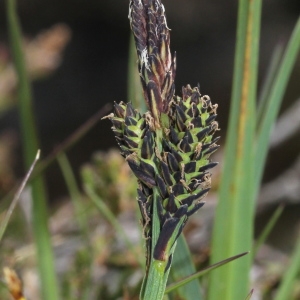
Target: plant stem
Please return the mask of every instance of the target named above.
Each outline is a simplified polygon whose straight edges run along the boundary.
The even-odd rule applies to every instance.
[[[168,261],[164,261],[154,260],[153,255],[154,249],[160,233],[158,212],[157,205],[157,196],[158,192],[155,188],[153,191],[154,195],[153,200],[153,210],[152,229],[151,252],[151,257],[149,269],[145,276],[143,284],[141,291],[140,300],[159,300],[163,299],[165,291],[166,285],[167,280],[170,268],[165,272]]]
[[[14,60],[19,82],[18,91],[18,106],[20,115],[24,152],[25,164],[26,168],[29,168],[39,148],[35,122],[32,106],[32,95],[29,81],[26,70],[24,56],[22,49],[22,42],[20,26],[16,12],[16,4],[15,0],[7,0],[7,14],[8,26]],[[32,181],[33,216],[33,229],[36,241],[38,265],[40,274],[42,299],[47,300],[54,300],[59,299],[58,294],[58,287],[55,274],[54,261],[47,221],[48,219],[46,193],[43,178],[39,176]]]

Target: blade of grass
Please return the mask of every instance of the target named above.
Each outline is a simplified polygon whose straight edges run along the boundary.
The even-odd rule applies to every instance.
[[[15,195],[9,207],[1,224],[0,225],[0,243],[2,239],[8,223],[13,211],[17,204],[21,194],[25,187],[25,186],[27,183],[31,174],[32,174],[34,168],[40,156],[40,151],[39,149],[34,160],[28,171],[25,176],[19,188],[15,194]]]
[[[68,189],[75,211],[75,216],[77,219],[78,224],[80,228],[81,233],[85,241],[87,246],[89,245],[88,222],[84,212],[84,207],[81,202],[81,194],[77,185],[75,177],[70,164],[66,155],[62,152],[57,156],[57,160],[61,169],[62,173]]]
[[[77,129],[68,137],[60,144],[45,158],[41,160],[34,170],[32,175],[29,179],[29,183],[36,177],[45,171],[56,159],[59,154],[68,150],[78,142],[79,142],[81,138],[101,120],[110,110],[112,106],[111,104],[107,104],[100,109],[100,110]],[[15,187],[0,201],[6,202],[16,191],[17,187]]]
[[[253,294],[254,290],[253,288],[247,296],[245,300],[250,300]]]
[[[279,287],[276,295],[274,299],[275,300],[282,300],[291,299],[292,294],[293,286],[295,282],[297,275],[299,275],[300,265],[300,237],[299,237],[292,257],[290,263],[290,265],[285,274]]]
[[[258,192],[259,184],[260,184],[266,159],[269,143],[268,143],[270,136],[271,130],[279,111],[280,106],[287,86],[288,80],[293,69],[300,47],[300,17],[299,17],[287,46],[282,60],[277,73],[273,81],[272,88],[270,88],[270,92],[264,112],[262,119],[261,125],[257,131],[256,155],[255,166],[255,179],[256,195]]]
[[[279,205],[272,215],[266,226],[264,228],[262,232],[258,238],[255,244],[254,243],[252,254],[251,253],[252,260],[254,259],[257,253],[257,252],[261,246],[266,240],[274,227],[278,220],[282,214],[283,211],[286,205],[282,204],[280,205]]]
[[[181,235],[177,241],[177,246],[173,256],[172,267],[170,273],[171,278],[175,282],[182,278],[186,277],[196,272],[196,269],[193,263],[190,251],[183,235]],[[176,291],[177,297],[181,299],[192,300],[196,299],[198,300],[202,299],[202,294],[200,285],[199,280],[196,279],[180,287]]]
[[[260,30],[261,0],[252,1],[240,0],[239,2],[237,39],[235,59],[233,89],[232,94],[228,134],[226,145],[223,171],[220,189],[219,200],[216,211],[212,244],[212,264],[225,256],[230,256],[235,253],[251,249],[253,232],[254,198],[253,188],[254,178],[254,153],[253,149],[255,125],[255,110],[257,79],[259,34]],[[209,283],[208,300],[220,299],[220,294],[224,300],[243,299],[248,292],[249,276],[251,257],[246,258],[235,262],[217,270],[211,274]]]
[[[175,283],[169,285],[166,289],[165,293],[169,293],[174,290],[186,284],[191,282],[193,280],[205,275],[209,272],[222,266],[232,261],[244,256],[250,252],[245,252],[240,254],[239,254],[226,259],[216,263],[194,274],[190,275],[187,277]],[[197,298],[193,298],[196,299],[198,299],[198,295]]]
[[[89,178],[91,176],[89,176],[86,171],[83,175],[84,189],[86,193],[109,223],[113,226],[115,230],[123,239],[126,245],[131,251],[135,256],[138,262],[143,269],[144,267],[144,263],[140,255],[136,251],[130,240],[128,238],[126,233],[114,215],[109,208],[104,202],[97,194],[94,190]]]
[[[78,187],[76,181],[75,177],[68,159],[65,153],[63,151],[56,157],[64,177],[75,210],[75,214],[85,246],[85,250],[86,256],[84,277],[85,279],[85,283],[83,286],[84,290],[81,295],[81,300],[90,299],[91,297],[90,293],[93,282],[92,276],[94,266],[93,265],[93,248],[92,248],[89,236],[88,220],[85,214],[85,208],[81,201],[82,196]]]
[[[8,27],[13,55],[18,78],[18,107],[20,114],[20,120],[22,133],[23,147],[26,168],[29,168],[38,148],[38,141],[32,106],[32,94],[26,70],[24,56],[22,51],[21,32],[18,19],[16,12],[16,4],[15,0],[6,0]],[[58,287],[55,274],[54,265],[54,261],[48,227],[47,223],[48,217],[46,201],[46,194],[43,179],[40,175],[32,183],[33,215],[33,228],[37,250],[38,264],[41,282],[41,287],[42,299],[47,300],[54,300],[58,299]]]
[[[272,54],[271,59],[263,85],[260,93],[258,98],[257,119],[257,128],[259,128],[262,121],[262,116],[263,116],[266,109],[268,97],[272,88],[273,80],[274,82],[275,75],[278,70],[280,64],[284,49],[283,44],[279,43],[275,48]]]

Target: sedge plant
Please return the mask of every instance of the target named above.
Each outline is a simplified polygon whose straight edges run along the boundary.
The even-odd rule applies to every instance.
[[[184,247],[181,233],[190,216],[199,210],[204,203],[203,199],[211,187],[211,175],[208,171],[217,164],[210,161],[210,155],[217,150],[218,137],[213,137],[218,130],[218,124],[215,120],[217,105],[212,103],[209,97],[200,95],[199,87],[192,88],[188,85],[182,89],[182,97],[175,95],[176,54],[170,55],[170,32],[167,25],[164,7],[160,0],[130,0],[129,18],[135,44],[138,61],[138,69],[145,105],[148,111],[139,113],[137,109],[143,109],[143,105],[119,103],[114,105],[114,113],[108,116],[113,125],[113,130],[122,153],[138,181],[138,203],[142,218],[143,231],[146,243],[146,266],[145,275],[140,294],[140,299],[163,299],[163,295],[179,287],[178,283],[173,284],[166,289],[166,285],[176,247],[182,250]],[[254,206],[267,150],[269,133],[278,112],[283,94],[300,46],[300,20],[298,22],[282,59],[275,70],[263,101],[260,112],[256,116],[256,91],[261,0],[239,0],[239,10],[235,70],[230,121],[226,152],[224,173],[212,244],[212,267],[183,280],[184,284],[210,270],[228,262],[231,258],[220,264],[216,262],[240,252],[250,250],[252,245]],[[26,121],[34,119],[31,109],[31,96],[20,43],[20,31],[15,12],[15,1],[7,0],[7,11],[13,49],[20,82],[20,109],[24,131],[25,156],[28,164],[37,147],[35,124]],[[47,220],[42,182],[38,179],[33,186],[35,225],[43,299],[58,299],[58,285],[55,278],[50,240],[46,224]],[[251,298],[248,278],[253,256],[212,272],[209,284],[207,299],[238,299]],[[297,247],[292,263],[278,292],[276,299],[288,299],[299,261],[299,247]],[[182,298],[186,299],[201,299],[200,295]],[[222,216],[226,216],[229,221],[225,223]]]
[[[203,199],[211,187],[211,175],[209,170],[218,164],[209,160],[210,155],[218,149],[217,142],[219,138],[213,136],[218,130],[218,124],[215,120],[217,104],[213,104],[209,96],[200,94],[199,88],[188,85],[182,89],[182,98],[175,95],[176,54],[171,55],[170,46],[170,33],[167,24],[164,6],[160,1],[132,0],[129,6],[129,19],[135,41],[138,60],[138,65],[144,98],[148,111],[142,114],[137,111],[131,103],[114,103],[114,113],[107,116],[113,124],[112,128],[123,155],[138,181],[138,202],[142,218],[143,231],[146,242],[146,271],[140,294],[140,299],[158,300],[163,298],[177,240],[190,216],[199,210],[204,204]]]

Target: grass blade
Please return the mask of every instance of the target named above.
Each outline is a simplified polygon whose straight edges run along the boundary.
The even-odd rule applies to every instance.
[[[241,0],[239,3],[237,40],[234,71],[234,77],[229,124],[228,137],[226,143],[224,166],[220,189],[220,199],[217,207],[213,232],[212,253],[212,263],[220,260],[224,255],[229,257],[235,253],[251,249],[252,245],[254,204],[253,194],[254,172],[254,154],[253,150],[255,126],[255,110],[257,79],[258,52],[261,5],[261,0],[247,1]],[[217,270],[211,274],[209,285],[208,300],[220,299],[220,294],[224,300],[243,299],[248,292],[248,287],[251,258],[250,256],[245,259],[235,262]]]
[[[109,208],[104,202],[97,194],[94,190],[92,185],[90,182],[90,177],[87,171],[82,173],[84,174],[83,175],[84,189],[86,193],[90,198],[99,210],[109,223],[113,226],[115,230],[123,239],[126,245],[131,251],[135,256],[138,262],[143,269],[144,267],[144,263],[140,257],[139,253],[136,253],[136,251],[130,240],[128,238],[126,233],[114,215]]]
[[[0,243],[2,239],[6,228],[10,218],[12,214],[14,209],[17,204],[21,194],[25,187],[25,186],[27,183],[31,174],[32,174],[34,168],[40,156],[40,151],[39,149],[34,160],[23,180],[13,199],[1,224],[0,225]]]
[[[173,256],[172,269],[171,267],[170,275],[173,281],[175,282],[182,278],[186,277],[196,272],[196,269],[191,258],[191,254],[190,252],[184,236],[182,234],[177,241],[177,246]],[[196,279],[184,285],[179,287],[176,290],[177,297],[181,298],[179,299],[192,300],[196,299],[198,300],[202,299],[201,287],[199,281]]]
[[[57,157],[58,162],[62,172],[70,195],[74,206],[75,211],[75,215],[77,218],[78,224],[80,228],[82,235],[84,238],[87,245],[88,247],[89,242],[88,225],[88,221],[84,213],[84,208],[81,202],[81,194],[77,185],[75,177],[70,164],[67,157],[64,153],[60,153]]]
[[[81,300],[86,300],[90,298],[89,294],[91,290],[92,281],[93,257],[93,249],[90,240],[89,235],[88,220],[85,214],[85,209],[81,201],[82,197],[79,189],[77,185],[75,177],[70,164],[66,155],[62,151],[57,157],[58,162],[64,177],[72,202],[74,206],[75,214],[85,246],[86,259],[85,262],[84,279],[79,279],[84,289],[81,295]]]
[[[256,194],[258,192],[258,188],[262,177],[269,144],[268,142],[270,137],[271,130],[274,122],[278,114],[281,102],[283,98],[289,78],[296,60],[300,47],[300,17],[299,17],[288,44],[286,49],[281,63],[279,67],[271,89],[268,98],[267,104],[262,117],[261,125],[258,129],[257,134],[256,158],[255,165]]]
[[[284,49],[282,44],[278,44],[275,48],[271,58],[270,64],[268,68],[266,76],[262,89],[258,98],[257,120],[257,127],[259,127],[261,123],[264,112],[266,109],[268,97],[272,88],[272,84],[273,84],[276,73],[278,70]]]
[[[14,60],[19,82],[18,87],[18,108],[19,108],[24,151],[25,165],[27,169],[31,164],[38,148],[38,141],[32,106],[33,107],[31,90],[26,70],[24,56],[22,51],[21,32],[18,19],[16,12],[16,4],[15,0],[7,0],[7,17],[9,33]],[[54,300],[58,299],[58,287],[55,274],[54,265],[54,261],[47,221],[48,219],[45,187],[41,175],[31,182],[32,183],[33,215],[33,229],[35,237],[37,250],[38,264],[40,275],[41,283],[42,299],[47,300]]]
[[[300,238],[299,238],[296,245],[293,255],[290,262],[290,265],[286,272],[278,289],[278,291],[274,299],[275,300],[281,300],[292,299],[292,292],[294,283],[296,278],[299,273],[300,267]]]
[[[57,158],[57,156],[66,151],[76,144],[79,140],[109,112],[111,108],[111,104],[106,104],[94,115],[78,128],[60,144],[45,158],[43,158],[33,171],[33,173],[29,179],[29,183],[35,178],[45,171]],[[17,185],[1,200],[4,202],[11,198],[17,190]]]
[[[285,207],[284,203],[283,205],[279,205],[272,215],[270,219],[257,240],[254,246],[253,247],[252,255],[252,260],[254,259],[261,245],[264,243],[274,227],[278,220],[282,214]]]
[[[245,252],[231,257],[229,258],[216,263],[204,269],[181,280],[168,286],[166,289],[165,293],[168,293],[180,287],[181,286],[186,284],[192,281],[193,280],[205,275],[209,272],[226,264],[243,256],[244,256],[250,252]],[[197,298],[193,298],[196,299],[198,299],[198,295]]]
[[[250,300],[253,294],[254,291],[253,288],[247,296],[245,300]]]

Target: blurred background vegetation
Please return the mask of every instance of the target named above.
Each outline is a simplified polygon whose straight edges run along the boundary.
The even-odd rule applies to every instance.
[[[32,81],[35,111],[41,145],[42,156],[46,157],[78,128],[106,104],[115,101],[128,101],[127,90],[128,55],[130,31],[128,19],[128,0],[76,1],[72,2],[55,0],[50,2],[44,1],[18,1],[18,11],[24,36],[23,42],[28,71]],[[181,94],[181,87],[187,83],[194,85],[200,84],[202,93],[207,94],[219,105],[218,118],[222,132],[221,147],[225,140],[231,92],[236,28],[237,3],[220,1],[164,0],[171,31],[171,49],[177,52],[178,67],[176,81],[176,94]],[[281,108],[282,120],[275,126],[277,134],[272,137],[257,213],[256,232],[260,232],[278,204],[284,201],[288,204],[269,238],[266,252],[261,253],[263,259],[270,255],[284,264],[294,244],[299,227],[300,197],[300,145],[299,141],[300,131],[300,58],[298,57]],[[93,182],[94,189],[100,198],[112,200],[106,203],[115,214],[120,214],[133,236],[133,241],[138,238],[140,232],[131,231],[128,212],[134,205],[135,182],[126,182],[130,175],[124,164],[124,171],[119,171],[123,163],[113,150],[106,154],[100,152],[117,146],[108,121],[98,122],[67,154],[80,190],[83,175],[85,182]],[[5,4],[2,0],[0,4],[0,194],[3,198],[24,174],[18,114],[16,106],[16,77],[12,64],[12,58],[8,43],[8,32],[5,13]],[[269,0],[263,3],[259,81],[259,89],[263,84],[274,49],[279,45],[286,45],[300,11],[299,1]],[[65,234],[72,237],[61,251],[68,254],[76,250],[79,242],[72,218],[73,214],[69,201],[69,187],[58,163],[53,163],[45,172],[50,205],[53,214],[50,224],[51,231],[58,239]],[[197,263],[201,264],[207,260],[212,219],[216,199],[213,193],[207,199],[206,212],[197,215],[186,230],[190,237],[189,241]],[[123,257],[111,256],[113,250],[102,247],[105,243],[114,240],[113,235],[98,224],[97,215],[89,204],[83,209],[89,217],[97,237],[102,236],[97,242],[91,237],[99,266],[104,264],[115,277],[113,266],[121,267],[126,257],[126,265],[134,266],[138,263],[129,255]],[[7,234],[13,241],[6,240],[7,252],[27,244],[30,234],[25,229],[16,231],[12,229]],[[264,270],[267,284],[276,285],[277,275],[281,273],[282,263]],[[87,256],[78,251],[75,256],[73,269],[88,265]],[[75,285],[80,291],[80,284],[86,288],[84,273],[82,278],[74,278]],[[70,262],[65,260],[61,272],[68,270]],[[214,160],[222,162],[222,150]],[[115,293],[111,291],[111,299],[116,299]],[[216,189],[218,183],[216,178],[213,183]],[[117,241],[115,250],[121,248]],[[257,281],[261,270],[258,266]],[[2,200],[1,206],[5,207],[6,202]],[[15,217],[16,227],[19,220]],[[98,272],[106,272],[100,268]]]

